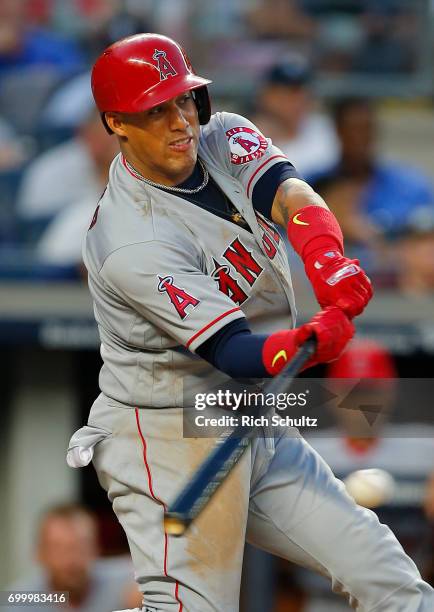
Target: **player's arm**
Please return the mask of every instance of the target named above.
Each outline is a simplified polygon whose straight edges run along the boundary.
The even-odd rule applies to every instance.
[[[297,178],[288,178],[281,183],[276,191],[271,210],[272,220],[286,228],[289,240],[294,249],[301,257],[305,265],[305,270],[321,307],[338,306],[350,317],[359,315],[372,297],[372,287],[369,279],[359,265],[359,261],[349,259],[344,256],[343,235],[337,220],[324,201],[308,184]]]
[[[292,359],[298,349],[309,336],[316,335],[316,351],[312,358],[306,363],[305,368],[337,359],[354,333],[354,326],[345,314],[339,308],[330,307],[315,315],[309,322],[298,328],[278,331],[268,335],[252,334],[245,319],[240,319],[228,324],[196,349],[197,354],[233,378],[259,378],[277,375],[288,361]]]
[[[101,279],[116,298],[122,300],[160,330],[162,340],[166,346],[183,345],[232,377],[262,377],[277,374],[294,353],[299,345],[313,332],[317,338],[317,349],[313,359],[306,365],[336,359],[354,333],[353,325],[339,308],[331,308],[319,313],[307,324],[295,330],[283,330],[270,335],[252,334],[242,311],[232,300],[218,289],[214,280],[200,269],[200,250],[185,245],[183,236],[172,235],[171,242],[156,240],[128,245],[111,253],[100,270]]]
[[[352,318],[361,313],[372,296],[372,288],[369,280],[356,261],[344,257],[342,232],[336,219],[320,196],[305,182],[299,178],[296,170],[284,154],[260,133],[256,126],[245,118],[232,113],[217,113],[203,129],[203,147],[211,153],[217,164],[224,168],[244,186],[246,194],[256,211],[287,228],[289,240],[295,250],[301,257],[319,303],[323,307],[338,305]]]
[[[274,222],[286,228],[291,218],[304,207],[309,206],[319,206],[328,210],[328,208],[322,197],[306,182],[298,178],[291,177],[283,181],[278,187],[273,200],[271,211],[271,217]]]

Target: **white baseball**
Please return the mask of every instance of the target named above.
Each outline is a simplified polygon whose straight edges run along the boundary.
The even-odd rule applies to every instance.
[[[364,469],[350,473],[344,480],[347,491],[359,505],[369,508],[374,508],[385,504],[390,501],[393,495],[395,487],[395,481],[392,475],[384,470],[380,469]]]

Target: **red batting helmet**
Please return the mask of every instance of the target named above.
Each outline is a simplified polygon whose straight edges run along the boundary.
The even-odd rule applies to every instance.
[[[92,90],[95,101],[107,130],[112,133],[105,120],[104,113],[110,111],[114,112],[133,113],[142,112],[171,99],[189,90],[194,90],[193,98],[196,104],[200,123],[204,124],[209,121],[211,112],[207,86],[211,81],[196,75],[187,56],[181,46],[170,38],[161,35],[148,33],[131,36],[118,41],[106,49],[97,60],[92,71]]]

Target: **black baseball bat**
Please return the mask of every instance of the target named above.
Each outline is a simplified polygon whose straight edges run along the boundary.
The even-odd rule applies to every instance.
[[[249,426],[237,425],[230,434],[220,437],[213,449],[172,504],[166,510],[164,516],[164,528],[167,535],[182,536],[186,530],[208,503],[218,488],[246,451],[255,432],[254,425]],[[276,394],[281,393],[288,389],[294,379],[308,360],[314,353],[316,349],[316,341],[314,337],[310,337],[303,344],[281,372],[266,385],[263,390],[264,394]],[[259,416],[268,412],[269,408],[262,405],[255,416]]]

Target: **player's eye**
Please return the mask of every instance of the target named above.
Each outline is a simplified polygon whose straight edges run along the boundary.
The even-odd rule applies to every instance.
[[[155,106],[148,111],[148,115],[152,115],[154,116],[162,113],[163,109],[163,106]]]
[[[192,96],[191,95],[190,93],[185,93],[187,94],[182,95],[180,99],[180,103],[183,104],[184,104],[189,100],[190,100]]]

